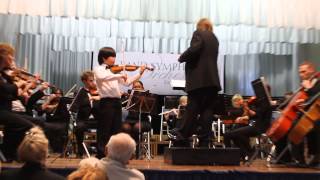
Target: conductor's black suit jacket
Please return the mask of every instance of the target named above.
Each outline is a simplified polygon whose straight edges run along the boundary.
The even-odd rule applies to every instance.
[[[221,89],[218,72],[217,64],[217,60],[219,44],[218,40],[212,32],[208,31],[200,31],[198,30],[193,33],[193,35],[190,46],[179,58],[179,62],[186,62],[185,68],[186,84],[186,93],[197,89],[206,88],[210,87],[216,89],[214,90],[220,91]]]

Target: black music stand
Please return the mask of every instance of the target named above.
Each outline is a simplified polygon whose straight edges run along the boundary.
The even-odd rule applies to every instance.
[[[68,125],[67,132],[68,130],[67,141],[63,151],[63,155],[61,156],[66,157],[68,154],[69,156],[75,152],[76,152],[76,146],[77,146],[75,133],[75,129],[77,126],[77,122],[76,122],[79,103],[78,101],[79,101],[78,97],[80,92],[82,88],[77,92],[77,93],[74,98],[62,97],[62,99],[68,99],[67,108],[70,118]],[[69,129],[72,128],[71,130]],[[71,148],[71,153],[70,151]],[[71,127],[70,125],[71,123]]]
[[[269,90],[267,86],[268,86],[266,82],[265,81],[264,77],[261,77],[251,82],[253,89],[255,93],[257,99],[257,103],[261,109],[266,110],[270,108],[272,106],[271,101],[272,101],[271,96]]]
[[[139,130],[138,149],[138,158],[140,158],[141,154],[141,117],[142,113],[150,113],[153,109],[155,104],[156,98],[149,93],[149,91],[133,90],[132,90],[129,97],[127,105],[125,109],[129,111],[138,112],[139,114]],[[151,157],[147,158],[150,159],[150,158]]]

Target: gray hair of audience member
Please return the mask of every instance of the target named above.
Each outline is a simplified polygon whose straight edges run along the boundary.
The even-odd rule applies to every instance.
[[[136,149],[136,144],[133,138],[129,135],[125,133],[120,133],[112,136],[111,137],[107,145],[106,146],[106,154],[108,158],[118,161],[124,164],[127,164],[132,157]]]
[[[27,132],[23,140],[20,144],[18,148],[18,158],[23,162],[34,162],[38,163],[45,164],[45,161],[48,154],[48,140],[45,135],[43,131],[40,127],[33,127]]]
[[[91,158],[88,158],[81,160],[79,164],[79,168],[91,167],[103,169],[101,170],[105,169],[104,168],[100,160],[94,157],[89,157]]]

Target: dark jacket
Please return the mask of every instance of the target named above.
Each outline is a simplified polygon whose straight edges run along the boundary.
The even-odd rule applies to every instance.
[[[59,175],[49,171],[42,165],[37,163],[26,163],[22,168],[6,170],[1,173],[0,175],[0,179],[3,180],[23,180],[21,179],[30,180],[64,180],[65,178]]]
[[[218,72],[217,63],[217,59],[218,53],[219,43],[216,37],[212,32],[208,31],[200,31],[198,30],[193,33],[193,35],[190,46],[179,58],[179,62],[186,62],[185,68],[186,88],[186,93],[197,89],[206,88],[213,88],[218,91],[222,90],[221,89]]]

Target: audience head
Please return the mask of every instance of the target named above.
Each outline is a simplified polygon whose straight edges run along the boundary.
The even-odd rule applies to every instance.
[[[0,71],[6,68],[7,68],[11,67],[14,63],[14,58],[15,50],[10,44],[4,43],[0,43]]]
[[[116,53],[114,49],[110,47],[104,47],[100,49],[98,55],[98,62],[100,65],[105,64],[109,65],[113,65],[115,61]]]
[[[88,158],[81,160],[79,164],[79,168],[92,167],[96,167],[102,169],[103,169],[103,167],[99,159],[98,159],[94,157],[89,157],[91,158]]]
[[[299,75],[302,81],[303,80],[307,80],[312,77],[312,76],[316,71],[316,67],[312,62],[308,61],[305,61],[299,65]]]
[[[213,26],[211,21],[207,18],[203,18],[199,20],[197,24],[197,30],[202,31],[208,31],[213,32]]]
[[[136,149],[136,144],[132,137],[131,136],[125,133],[120,133],[112,136],[111,137],[107,145],[105,150],[106,152],[106,156],[111,159],[122,163],[123,164],[128,164],[129,161],[132,157]]]
[[[31,162],[45,164],[45,161],[48,154],[48,140],[45,135],[43,131],[38,127],[32,127],[26,134],[23,140],[19,146],[18,149],[18,157],[21,161],[26,162]]]
[[[67,178],[69,180],[106,180],[108,179],[105,172],[101,169],[96,167],[83,167],[85,168],[80,168],[77,170],[71,173]]]
[[[106,180],[107,178],[106,173],[103,169],[103,167],[99,159],[92,157],[88,158],[87,158],[80,161],[78,170],[75,171],[69,175],[67,179],[70,180]]]
[[[239,94],[235,94],[232,98],[231,102],[232,100],[232,106],[236,108],[240,108],[242,106],[243,102],[243,97]]]

